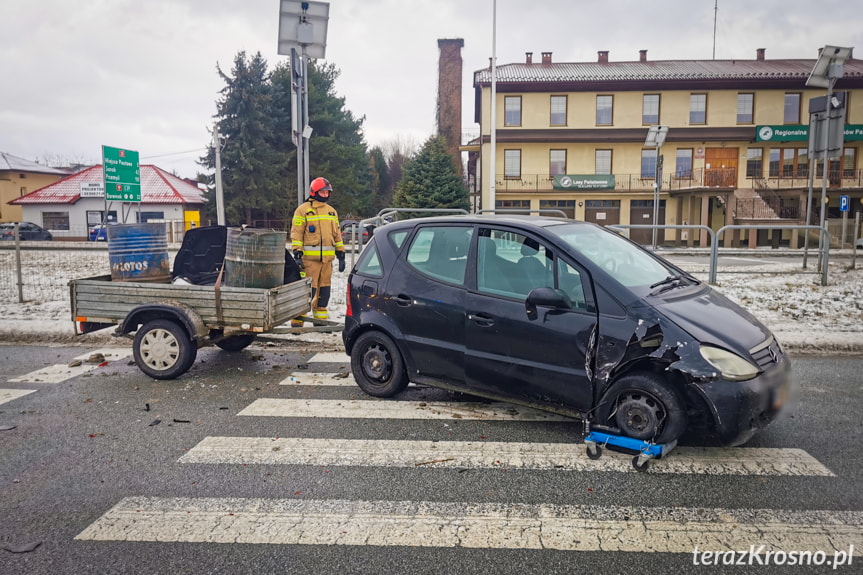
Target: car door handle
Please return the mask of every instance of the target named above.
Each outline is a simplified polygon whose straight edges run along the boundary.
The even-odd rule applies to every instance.
[[[468,314],[468,319],[477,323],[478,325],[486,327],[493,326],[495,322],[493,318],[484,314]]]
[[[407,307],[411,305],[412,299],[406,295],[400,294],[394,298],[396,304],[403,307]]]

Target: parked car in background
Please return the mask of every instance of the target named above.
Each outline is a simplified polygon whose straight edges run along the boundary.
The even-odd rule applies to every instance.
[[[858,240],[857,238],[855,245],[856,249],[863,249],[863,238],[859,238]]]
[[[8,222],[4,223],[0,223],[0,240],[15,240],[15,225],[18,224],[19,228],[19,235],[21,240],[44,241],[49,241],[53,240],[53,236],[49,231],[44,229],[38,225],[30,222]]]
[[[88,237],[88,241],[107,241],[107,226],[100,224],[90,227]]]
[[[435,217],[398,221],[379,228],[350,273],[343,340],[357,385],[371,396],[390,397],[404,390],[409,381],[545,410],[590,421],[636,439],[670,444],[688,428],[727,445],[741,445],[775,418],[790,395],[790,361],[771,332],[752,315],[703,282],[624,237],[595,224],[545,217],[488,215]]]
[[[359,234],[359,222],[352,220],[348,220],[341,223],[341,231],[344,244],[355,243],[354,234],[356,231],[358,235],[357,240],[360,245],[366,245],[368,242],[374,234],[375,226],[374,224],[368,224],[362,227],[362,232]]]

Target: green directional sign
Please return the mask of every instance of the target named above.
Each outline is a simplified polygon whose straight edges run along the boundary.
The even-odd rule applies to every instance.
[[[103,145],[103,166],[106,201],[141,202],[141,193],[139,159],[138,152]]]
[[[809,133],[809,125],[764,125],[762,126],[756,126],[756,141],[761,142],[803,142],[808,141]],[[858,141],[863,140],[863,125],[846,124],[844,128],[844,141]]]

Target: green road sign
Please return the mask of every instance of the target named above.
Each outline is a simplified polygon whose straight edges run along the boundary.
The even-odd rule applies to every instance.
[[[128,150],[110,147],[103,145],[103,166],[106,201],[141,202],[141,193],[139,159],[139,155],[137,151]]]
[[[613,190],[615,187],[615,180],[613,175],[553,175],[553,189],[572,190]]]
[[[761,142],[792,142],[796,141],[803,142],[808,141],[809,133],[809,125],[765,125],[763,126],[756,126],[756,141]],[[863,140],[863,125],[858,125],[846,124],[844,130],[844,141],[858,141]]]

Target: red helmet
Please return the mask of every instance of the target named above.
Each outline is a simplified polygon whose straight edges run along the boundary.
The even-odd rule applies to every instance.
[[[314,196],[321,191],[332,191],[332,187],[329,181],[322,177],[318,177],[311,181],[310,186],[310,194]]]

